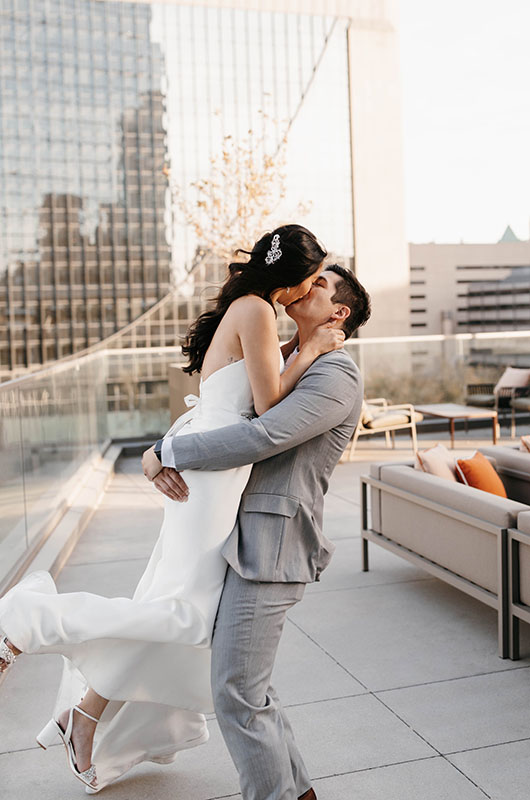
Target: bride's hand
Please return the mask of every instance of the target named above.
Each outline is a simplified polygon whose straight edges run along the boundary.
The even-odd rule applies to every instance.
[[[180,502],[186,502],[189,496],[189,490],[187,485],[179,473],[175,469],[164,466],[154,479],[153,484],[159,491],[170,499]]]
[[[345,335],[343,330],[331,327],[331,323],[326,323],[317,327],[304,345],[302,349],[306,349],[313,353],[314,358],[325,353],[335,350],[340,349],[344,346],[345,339]]]
[[[144,474],[151,482],[162,469],[162,465],[154,452],[154,445],[143,453],[142,458],[142,466]]]

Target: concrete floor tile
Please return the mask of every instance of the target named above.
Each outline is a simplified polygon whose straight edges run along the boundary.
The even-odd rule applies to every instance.
[[[49,654],[36,656],[21,656],[3,680],[0,692],[0,753],[21,749],[33,748],[37,747],[35,737],[52,715],[62,670],[62,656]]]
[[[194,749],[180,752],[173,764],[165,765],[146,763],[137,766],[115,783],[104,790],[104,796],[112,800],[145,800],[146,796],[160,800],[209,800],[223,796],[237,794],[239,790],[237,774],[216,723],[209,722],[210,741]],[[45,753],[40,747],[0,755],[0,773],[2,777],[2,793],[6,798],[15,797],[19,800],[80,800],[87,797],[83,786],[69,770],[63,745],[50,747]]]
[[[406,724],[371,695],[362,695],[354,697],[287,708],[287,716],[291,722],[298,745],[310,774],[314,779],[321,777],[435,755],[435,751],[427,744]]]
[[[155,506],[131,510],[124,506],[119,508],[100,508],[87,527],[68,562],[69,565],[106,561],[114,561],[126,558],[149,558],[158,537],[163,518],[163,510]]]
[[[373,691],[515,668],[530,661],[528,657],[516,662],[499,658],[497,651],[497,618],[494,610],[452,587],[436,579],[429,579],[389,584],[335,592],[308,592],[303,601],[291,610],[291,619],[315,640],[357,679]],[[530,626],[524,626],[522,633],[522,654],[530,650],[527,644]]]
[[[445,754],[530,737],[530,668],[521,668],[495,673],[380,693],[380,698],[422,736],[441,752]]]
[[[320,800],[456,800],[485,800],[484,793],[440,756],[427,759],[358,772],[315,781],[314,786]]]
[[[360,537],[348,539],[342,539],[335,542],[336,548],[330,563],[323,572],[319,581],[307,585],[306,594],[330,590],[360,588],[367,586],[414,580],[432,580],[432,576],[425,571],[414,566],[404,559],[380,547],[373,547],[370,552],[370,571],[362,572],[361,543]]]
[[[370,461],[409,459],[410,448],[404,439],[393,452],[385,450],[384,442],[362,442],[353,462],[339,465],[333,474],[325,508],[325,534],[336,541],[337,550],[321,581],[307,586],[305,598],[290,611],[278,655],[273,680],[285,705],[320,800],[474,800],[489,795],[494,800],[519,800],[528,795],[530,742],[505,743],[530,736],[527,711],[530,694],[530,626],[522,625],[521,651],[525,657],[518,662],[498,659],[495,612],[380,547],[370,546],[370,572],[361,572],[358,476],[368,471]],[[109,596],[131,596],[144,568],[161,525],[163,497],[144,481],[138,457],[122,460],[99,508],[58,581],[60,591],[90,591]],[[86,796],[83,786],[69,773],[62,744],[45,752],[36,746],[33,738],[52,712],[61,669],[60,656],[20,657],[14,670],[0,684],[0,768],[2,793],[17,800],[73,800]],[[237,775],[214,718],[209,721],[211,737],[206,745],[179,754],[173,765],[142,764],[103,794],[111,800],[144,800],[145,796],[165,800],[195,800],[240,799]],[[363,685],[381,694],[369,695]],[[434,747],[449,755],[441,759]]]
[[[109,597],[132,597],[136,586],[146,567],[147,559],[142,558],[127,560],[75,565],[64,567],[57,580],[57,585],[60,592],[70,592],[85,591]]]
[[[328,494],[336,495],[351,503],[360,504],[360,475],[366,471],[366,463],[342,463],[337,465],[330,479]]]
[[[327,499],[323,519],[323,532],[326,537],[332,540],[348,538],[354,537],[360,540],[361,528],[360,513],[357,507],[339,499],[333,498],[335,506],[339,502],[344,504],[344,509],[327,509]]]
[[[530,779],[530,740],[509,743],[461,753],[448,756],[448,760],[453,763],[481,787],[494,800],[527,800],[529,795]]]
[[[272,680],[284,706],[366,693],[366,689],[328,656],[304,634],[288,621],[284,628],[273,673]]]

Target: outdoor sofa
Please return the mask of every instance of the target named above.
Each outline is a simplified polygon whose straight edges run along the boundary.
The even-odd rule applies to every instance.
[[[519,660],[520,620],[530,624],[530,510],[519,513],[516,528],[508,528],[508,614],[509,636],[509,657],[514,660]],[[480,448],[484,454],[495,459],[497,472],[501,477],[509,496],[516,497],[530,506],[530,453],[522,452],[517,448],[504,446]]]
[[[508,476],[499,469],[500,478],[506,482],[508,499],[414,469],[414,461],[371,464],[369,475],[361,476],[362,516],[361,526],[363,570],[368,571],[368,543],[372,541],[490,606],[496,610],[498,623],[498,651],[501,658],[518,658],[519,619],[530,622],[530,504],[530,454],[528,454],[529,475],[527,483],[520,474]],[[482,452],[492,461],[499,455],[496,448],[483,448]],[[510,546],[516,555],[509,558]],[[524,529],[518,529],[519,518]]]

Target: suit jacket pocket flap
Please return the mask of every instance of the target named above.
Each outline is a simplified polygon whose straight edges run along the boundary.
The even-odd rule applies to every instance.
[[[297,512],[300,503],[299,499],[294,497],[268,493],[251,493],[244,496],[242,502],[242,510],[246,512],[262,512],[276,514],[288,517],[293,517]]]

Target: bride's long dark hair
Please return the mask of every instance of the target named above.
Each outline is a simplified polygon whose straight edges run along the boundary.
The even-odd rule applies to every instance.
[[[214,308],[201,314],[189,329],[182,350],[183,355],[189,359],[189,363],[182,369],[189,374],[201,371],[204,357],[218,326],[231,303],[239,297],[251,294],[258,295],[272,304],[271,295],[276,289],[296,286],[315,273],[327,254],[323,247],[309,230],[297,224],[289,224],[277,228],[258,240],[250,252],[240,249],[237,254],[244,253],[250,256],[247,262],[234,262],[228,265],[229,276],[216,298]],[[281,256],[271,264],[266,263],[267,254],[272,248],[272,240],[275,235],[279,236],[278,246],[281,251]]]

